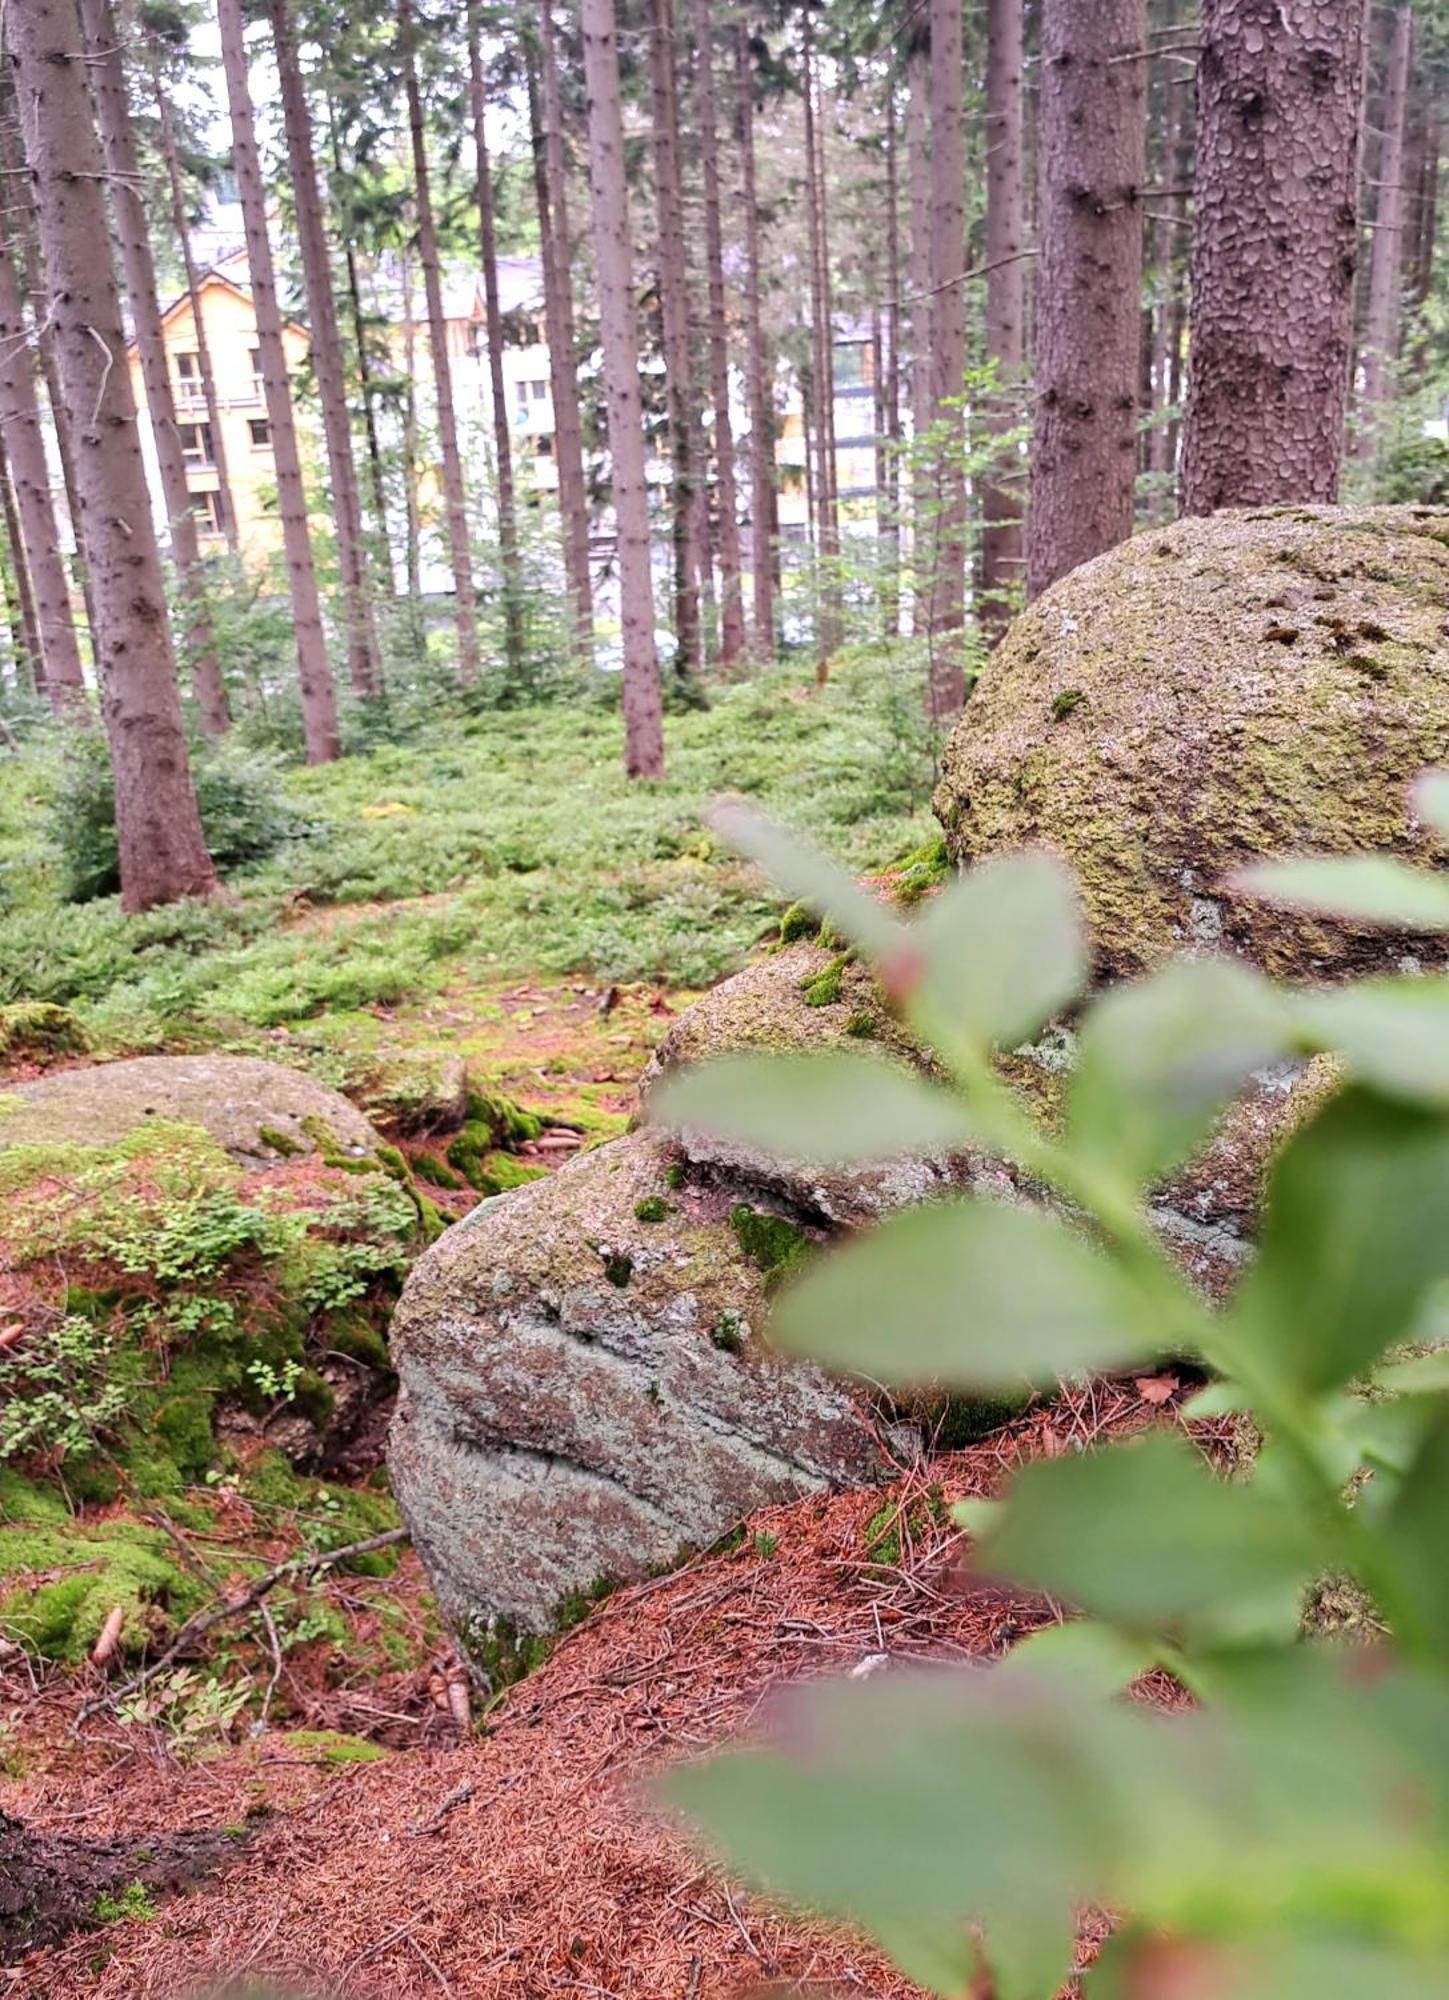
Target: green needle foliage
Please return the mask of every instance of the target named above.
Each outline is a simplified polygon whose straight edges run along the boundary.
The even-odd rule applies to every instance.
[[[1442,1994],[1449,1933],[1449,1355],[1433,1344],[1433,1306],[1449,1274],[1449,980],[1408,975],[1315,994],[1273,987],[1240,964],[1188,960],[1087,1005],[1061,1137],[1046,1135],[993,1067],[993,1054],[1082,996],[1087,966],[1071,882],[1040,855],[1000,859],[953,884],[910,926],[864,904],[857,886],[740,807],[728,809],[728,834],[875,962],[904,1016],[938,1054],[949,1085],[904,1078],[872,1054],[738,1059],[678,1079],[659,1115],[787,1156],[858,1165],[968,1142],[1009,1162],[1036,1200],[957,1199],[901,1214],[811,1265],[783,1292],[773,1326],[778,1344],[890,1386],[996,1391],[1174,1352],[1194,1355],[1218,1378],[1203,1403],[1244,1412],[1262,1439],[1250,1477],[1222,1479],[1184,1437],[1164,1432],[1027,1467],[1001,1502],[963,1508],[979,1573],[1053,1595],[1082,1614],[1025,1642],[990,1673],[914,1670],[796,1692],[770,1741],[674,1774],[668,1796],[736,1868],[774,1892],[870,1932],[910,1977],[938,1995],[1049,2000],[1071,1974],[1077,1919],[1091,1905],[1114,1912],[1115,1936],[1083,1980],[1091,2000],[1155,2000],[1167,1994],[1313,2000]],[[1257,1259],[1224,1306],[1212,1310],[1174,1267],[1147,1218],[1146,1192],[1205,1142],[1215,1120],[1264,1062],[1324,1052],[1340,1059],[1343,1084],[1280,1150]],[[1445,877],[1355,858],[1256,869],[1256,893],[1397,928],[1449,927]],[[1354,1581],[1388,1634],[1371,1655],[1305,1633],[1306,1594],[1328,1577]],[[1197,1699],[1186,1715],[1125,1698],[1127,1684],[1151,1666],[1170,1670]],[[1449,838],[1449,778],[1437,773],[1415,795],[1420,816]]]

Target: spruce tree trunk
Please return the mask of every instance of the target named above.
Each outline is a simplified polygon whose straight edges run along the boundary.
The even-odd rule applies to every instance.
[[[963,62],[961,0],[930,0],[931,64],[931,330],[933,419],[937,435],[932,471],[933,532],[927,701],[930,718],[941,723],[960,709],[964,699],[965,492],[963,395],[964,391],[964,203]]]
[[[203,313],[199,270],[195,261],[172,112],[150,41],[146,43],[146,61],[156,110],[159,147],[165,169],[173,230],[183,263],[202,391],[222,507],[223,529],[232,557],[240,555],[239,531],[233,499],[216,380]],[[128,24],[134,29],[134,7],[127,7]]]
[[[714,434],[718,507],[721,601],[720,660],[727,670],[737,665],[744,651],[745,636],[741,576],[741,558],[733,430],[730,406],[727,318],[724,283],[716,96],[713,54],[713,27],[710,0],[694,0],[696,109],[704,195],[708,314],[707,323],[710,394],[714,410]]]
[[[623,656],[623,698],[626,770],[630,776],[662,776],[664,767],[661,696],[655,641],[649,522],[637,342],[632,291],[632,263],[613,0],[581,0],[601,338],[618,549]]]
[[[886,306],[879,361],[884,377],[878,383],[882,448],[878,453],[878,507],[883,545],[883,570],[880,596],[883,639],[890,643],[900,631],[901,514],[900,450],[901,442],[900,375],[901,330],[901,288],[896,84],[893,76],[887,80],[885,110]]]
[[[415,654],[421,659],[426,644],[426,624],[422,599],[421,566],[422,519],[419,497],[419,431],[416,390],[417,370],[417,330],[414,312],[413,276],[411,263],[405,252],[401,259],[402,328],[404,371],[403,412],[401,431],[402,480],[405,512],[405,551],[404,562],[410,628]]]
[[[328,466],[350,683],[358,697],[376,699],[382,692],[382,672],[368,578],[359,486],[353,448],[345,372],[321,193],[317,174],[311,120],[286,0],[267,0],[280,86],[280,97],[297,232],[310,324],[310,355],[318,388]]]
[[[1025,373],[1025,303],[1027,262],[1024,257],[1023,98],[1024,62],[1022,0],[989,0],[987,21],[986,212],[986,348],[995,365],[997,387],[987,411],[991,430],[997,434],[1015,427],[1017,397]],[[1012,594],[1021,586],[1023,559],[1020,485],[998,476],[984,486],[981,573],[983,599],[978,619],[984,636],[994,643],[1010,621]],[[1001,476],[1018,469],[1016,454],[1000,457],[995,468]]]
[[[754,129],[754,73],[749,29],[742,23],[738,26],[736,47],[739,138],[742,165],[746,275],[747,372],[750,430],[752,608],[751,650],[756,661],[765,665],[775,653],[774,544],[775,445],[770,362],[763,327],[761,289],[761,226],[757,192]]]
[[[43,305],[53,325],[67,422],[71,423],[85,544],[91,565],[99,628],[94,634],[113,775],[122,905],[129,913],[217,887],[192,787],[161,565],[143,464],[105,209],[101,152],[92,123],[76,0],[28,0],[8,11],[5,24],[39,222],[47,290]]]
[[[458,643],[458,674],[463,686],[475,684],[481,672],[467,502],[457,430],[440,265],[416,53],[415,20],[411,0],[397,0],[398,47],[403,66],[411,145],[418,251],[424,279],[448,545],[454,585],[454,612]]]
[[[290,593],[307,762],[315,764],[333,760],[340,754],[334,683],[327,654],[270,242],[249,85],[241,0],[218,0],[218,17],[232,133],[237,189],[242,210],[250,279]]]
[[[701,663],[698,581],[700,561],[696,508],[695,424],[693,407],[688,273],[684,233],[674,45],[674,0],[650,0],[649,55],[652,142],[657,211],[657,277],[665,370],[671,470],[669,505],[674,574],[675,671],[685,678],[697,673]]]
[[[1198,83],[1198,131],[1191,289],[1191,346],[1181,481],[1183,511],[1202,514],[1226,506],[1334,501],[1342,462],[1357,249],[1359,133],[1364,64],[1364,0],[1318,0],[1286,10],[1254,0],[1204,0]]]
[[[821,573],[817,625],[817,680],[826,680],[830,659],[841,643],[838,516],[835,494],[833,307],[829,257],[828,226],[817,137],[816,71],[812,17],[808,7],[802,15],[802,89],[804,113],[805,179],[811,283],[812,338],[815,412],[817,551]]]
[[[8,554],[5,576],[7,613],[18,682],[37,695],[44,693],[44,671],[35,601],[29,573],[9,457],[4,443],[9,430],[0,418],[0,504]]]
[[[187,611],[187,650],[193,689],[203,730],[221,736],[231,723],[202,570],[198,536],[176,416],[141,178],[130,118],[127,84],[110,0],[80,0],[91,96],[101,141],[158,468],[172,553]]]
[[[1042,0],[1039,238],[1035,370],[1037,401],[1027,539],[1028,590],[1034,597],[1068,571],[1132,532],[1140,368],[1140,299],[1143,247],[1141,192],[1145,177],[1145,0]]]
[[[510,681],[521,688],[527,672],[524,623],[524,597],[519,555],[511,439],[502,364],[503,336],[498,274],[493,184],[486,139],[486,97],[478,0],[468,0],[467,15],[470,79],[470,105],[476,156],[476,194],[485,300],[485,323],[496,464],[498,530],[504,618],[505,660]]]
[[[930,338],[931,227],[930,222],[930,60],[928,44],[919,40],[910,52],[907,133],[909,164],[910,240],[908,276],[910,299],[910,397],[913,444],[911,486],[912,611],[911,630],[917,638],[929,630],[929,571],[932,509],[931,488],[925,440],[932,422],[932,376]]]
[[[0,244],[0,427],[13,473],[23,564],[17,561],[17,576],[27,575],[33,596],[37,677],[52,707],[59,712],[84,702],[84,684],[79,645],[72,614],[69,582],[60,549],[28,330],[23,315],[20,290],[7,246]],[[43,310],[43,294],[35,295],[36,309]]]
[[[582,663],[592,667],[594,655],[593,602],[590,551],[591,508],[585,467],[571,271],[571,251],[563,113],[551,0],[541,6],[541,75],[546,201],[540,193],[540,223],[546,244],[545,289],[555,429],[555,448],[565,561],[574,617],[578,655]]]
[[[18,256],[21,295],[32,302],[44,296],[45,282],[42,272],[33,191],[24,166],[19,140],[20,122],[8,76],[2,96],[7,116],[0,116],[0,172],[10,193],[10,214]],[[88,628],[95,630],[96,611],[81,529],[81,510],[70,427],[63,419],[64,402],[56,357],[54,327],[42,321],[37,327],[36,342],[61,468],[66,507],[74,542],[74,577],[84,599]]]
[[[1368,302],[1362,361],[1360,451],[1372,458],[1380,447],[1393,394],[1398,349],[1405,261],[1407,195],[1405,184],[1405,147],[1413,21],[1411,7],[1402,4],[1394,11],[1383,105],[1378,190],[1370,252]]]

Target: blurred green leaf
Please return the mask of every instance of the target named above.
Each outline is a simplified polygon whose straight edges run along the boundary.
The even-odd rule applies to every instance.
[[[927,908],[914,929],[926,961],[921,983],[912,999],[912,1013],[931,1040],[946,1050],[959,1046],[975,1051],[1019,1043],[1081,994],[1089,969],[1086,937],[1075,887],[1067,870],[1046,854],[1023,853],[988,861],[946,887]]]
[[[1090,1011],[1080,1036],[1079,1061],[1068,1100],[1068,1139],[1081,1154],[1116,1170],[1137,1186],[1151,1183],[1205,1144],[1218,1115],[1256,1069],[1290,1051],[1292,1022],[1281,997],[1259,975],[1233,961],[1205,959],[1174,964],[1140,982],[1109,993]]]
[[[1449,880],[1384,856],[1361,855],[1266,862],[1240,869],[1229,879],[1231,889],[1283,906],[1338,918],[1346,922],[1398,930],[1449,931]]]
[[[1393,1095],[1439,1105],[1449,1105],[1449,977],[1434,975],[1357,982],[1336,990],[1303,995],[1297,1006],[1302,1030],[1316,1047],[1343,1056],[1359,1079]]]
[[[1449,769],[1432,769],[1422,773],[1411,788],[1411,804],[1418,817],[1449,843]]]
[[[1318,1394],[1352,1378],[1410,1331],[1430,1287],[1449,1272],[1449,1117],[1352,1087],[1328,1104],[1286,1146],[1271,1177],[1259,1256],[1238,1288],[1230,1317],[1282,1382],[1300,1393]]]
[[[786,831],[736,798],[718,801],[710,818],[714,829],[737,851],[758,863],[788,898],[801,901],[831,921],[841,935],[864,950],[878,965],[888,966],[911,954],[910,931],[878,901],[828,858],[796,834]]]
[[[1441,1404],[1406,1475],[1395,1504],[1382,1529],[1389,1556],[1404,1581],[1406,1599],[1420,1623],[1417,1633],[1398,1631],[1400,1643],[1425,1648],[1442,1659],[1449,1651],[1449,1405]]]
[[[1378,1388],[1397,1394],[1449,1394],[1449,1347],[1387,1364],[1374,1371],[1373,1382]]]
[[[823,1052],[797,1055],[727,1057],[669,1079],[649,1100],[650,1119],[677,1129],[691,1129],[788,1159],[846,1165],[958,1150],[973,1143],[973,1126],[960,1099],[876,1055]]]
[[[946,1387],[1013,1388],[1150,1357],[1160,1334],[1158,1318],[1144,1306],[1133,1280],[1059,1219],[1041,1210],[986,1200],[944,1202],[905,1211],[821,1259],[778,1304],[771,1329],[777,1344],[843,1370],[900,1386],[928,1383]]]
[[[1070,1676],[1073,1686],[1103,1698],[1124,1692],[1132,1682],[1157,1664],[1158,1647],[1085,1617],[1041,1627],[1017,1642],[1009,1656],[1014,1669],[1043,1667]]]
[[[1137,1631],[1156,1631],[1280,1601],[1284,1589],[1295,1589],[1321,1560],[1297,1511],[1248,1486],[1218,1478],[1184,1442],[1155,1434],[1133,1444],[1027,1466],[1012,1483],[1005,1514],[976,1551],[978,1569],[1069,1600],[1089,1612]]]

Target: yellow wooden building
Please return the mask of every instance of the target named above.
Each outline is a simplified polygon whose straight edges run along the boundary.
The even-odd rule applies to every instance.
[[[275,473],[265,401],[255,314],[243,258],[238,256],[202,273],[198,283],[200,310],[215,380],[224,454],[239,549],[244,559],[261,561],[281,548],[281,531],[275,503]],[[185,293],[163,312],[162,323],[193,508],[205,551],[224,548],[227,528],[216,451],[203,393],[195,322],[190,295]],[[283,335],[289,366],[294,373],[306,359],[310,343],[304,327],[284,322]],[[153,495],[160,491],[149,424],[142,420],[143,451]],[[128,355],[138,410],[147,408],[134,341]]]

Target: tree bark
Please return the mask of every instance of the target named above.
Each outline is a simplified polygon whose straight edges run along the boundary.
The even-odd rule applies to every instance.
[[[697,468],[693,460],[694,420],[687,260],[685,250],[675,65],[673,0],[651,0],[649,34],[651,125],[657,212],[657,277],[665,368],[671,474],[669,503],[674,574],[675,668],[685,678],[696,673],[702,661],[698,585],[700,554],[696,508]]]
[[[412,0],[397,0],[398,45],[403,67],[411,145],[418,252],[424,279],[447,535],[454,586],[459,678],[465,687],[478,681],[480,661],[466,493],[458,439],[439,256],[416,53],[416,29]]]
[[[355,693],[366,700],[382,693],[382,674],[371,600],[342,348],[310,117],[287,0],[268,0],[268,11],[279,79],[279,90],[310,329],[310,355],[317,383],[328,466],[350,681]]]
[[[134,6],[127,4],[127,23],[144,41],[148,74],[156,110],[159,147],[166,175],[173,230],[182,260],[196,346],[198,367],[222,505],[223,531],[233,558],[240,555],[239,534],[212,357],[203,315],[200,276],[194,256],[172,111],[152,45],[143,28],[137,29]]]
[[[909,161],[910,245],[908,277],[910,293],[910,396],[913,445],[911,471],[912,633],[920,638],[929,630],[929,578],[931,495],[925,441],[932,422],[932,378],[930,336],[931,229],[930,224],[930,58],[928,44],[919,39],[910,52],[907,139]]]
[[[626,770],[630,776],[662,776],[664,767],[661,694],[655,643],[650,541],[637,341],[632,292],[631,246],[613,0],[581,0],[601,338],[618,547],[623,653],[623,696]]]
[[[877,456],[878,514],[883,550],[883,568],[880,598],[883,637],[888,643],[900,635],[901,527],[901,408],[900,404],[901,292],[897,107],[895,77],[887,78],[885,110],[885,255],[887,271],[886,301],[878,362],[883,373],[877,384],[882,440]]]
[[[963,55],[961,0],[930,0],[931,64],[931,286],[932,414],[936,432],[933,465],[932,591],[929,636],[928,709],[933,721],[943,721],[959,710],[964,699],[965,492],[964,437],[964,213]]]
[[[95,640],[113,775],[122,905],[129,913],[217,887],[204,839],[190,773],[160,559],[143,465],[120,306],[112,265],[102,182],[102,159],[91,117],[76,0],[29,0],[6,14],[6,29],[38,215],[47,288],[46,312],[53,324],[66,416],[73,429],[79,497],[99,624]]]
[[[1029,593],[1035,596],[1063,574],[1132,533],[1139,391],[1142,230],[1141,192],[1145,176],[1145,0],[1044,0],[1042,12],[1039,237],[1035,368],[1037,399],[1027,551]]]
[[[4,443],[8,428],[0,418],[0,503],[9,558],[5,573],[6,606],[18,683],[37,696],[45,691],[44,672],[36,607],[26,556],[9,457]]]
[[[1015,427],[1018,399],[1025,371],[1025,300],[1027,263],[1024,257],[1023,102],[1024,62],[1022,0],[989,0],[987,21],[986,210],[986,348],[997,378],[987,411],[989,426],[996,435]],[[1015,453],[999,458],[984,487],[981,565],[982,599],[979,621],[984,637],[994,643],[1010,621],[1013,596],[1022,583],[1023,551],[1020,488],[998,476],[1018,469]]]
[[[19,145],[19,116],[7,78],[5,105],[14,115],[13,132],[8,118],[0,116],[0,170],[12,195],[11,213],[18,256],[21,297],[34,302],[45,294],[45,282],[42,272],[33,194]],[[74,574],[85,602],[87,625],[93,632],[97,618],[81,527],[81,511],[70,427],[62,418],[64,403],[56,357],[54,328],[42,321],[37,328],[36,343],[60,461],[67,512],[74,542]]]
[[[340,754],[334,683],[328,658],[317,584],[270,242],[249,85],[241,0],[218,0],[218,19],[231,125],[238,195],[242,210],[250,279],[290,593],[307,762],[315,764],[333,760]]]
[[[775,652],[773,505],[775,489],[774,436],[770,364],[763,327],[761,289],[761,226],[757,191],[754,128],[754,79],[750,32],[743,22],[738,26],[736,49],[739,134],[743,182],[746,284],[747,374],[750,427],[752,617],[751,650],[758,664],[769,663]]]
[[[1198,79],[1198,138],[1191,282],[1191,346],[1181,478],[1183,511],[1200,514],[1225,506],[1334,501],[1343,457],[1357,235],[1359,127],[1364,65],[1364,0],[1307,0],[1289,10],[1258,0],[1205,0]]]
[[[830,659],[841,643],[838,514],[835,493],[833,306],[830,272],[827,217],[817,137],[816,71],[812,15],[808,6],[802,14],[802,76],[808,241],[811,270],[812,342],[816,416],[815,435],[816,457],[815,486],[820,576],[817,627],[817,679],[825,681]]]
[[[714,435],[718,504],[721,598],[720,659],[726,670],[739,664],[745,641],[737,490],[728,365],[728,329],[724,283],[716,95],[713,52],[713,27],[710,0],[694,0],[697,117],[704,196],[708,313],[707,322],[710,392],[714,410]]]
[[[497,258],[494,193],[486,136],[486,97],[478,0],[468,0],[467,13],[471,111],[476,161],[476,195],[485,300],[485,327],[495,448],[498,529],[504,620],[505,660],[510,681],[521,687],[526,675],[524,597],[519,554],[511,438],[502,365],[503,337]]]
[[[210,735],[222,735],[230,726],[230,717],[201,566],[200,549],[177,422],[147,218],[129,108],[127,84],[110,0],[79,0],[91,96],[101,142],[156,455],[172,553],[187,613],[187,652],[201,726]]]
[[[555,448],[565,564],[572,604],[578,654],[584,665],[593,665],[594,637],[590,544],[591,513],[583,450],[583,438],[576,358],[577,349],[570,266],[571,252],[563,114],[551,0],[540,7],[544,190],[540,191],[540,224],[546,245],[545,292],[555,426]]]
[[[1384,96],[1378,191],[1370,251],[1368,303],[1362,361],[1360,451],[1371,459],[1379,450],[1393,393],[1400,332],[1406,233],[1405,145],[1413,22],[1411,7],[1402,4],[1394,12]]]
[[[17,575],[28,575],[33,596],[38,678],[52,707],[61,712],[84,701],[84,679],[65,566],[61,553],[40,415],[30,336],[23,314],[20,290],[8,249],[0,243],[0,427],[12,469],[24,564],[17,563]],[[35,303],[39,312],[44,294],[36,294]]]

